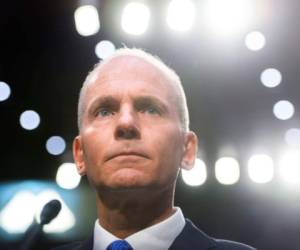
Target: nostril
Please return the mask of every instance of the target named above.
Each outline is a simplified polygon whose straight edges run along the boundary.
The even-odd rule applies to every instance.
[[[119,138],[124,136],[125,131],[122,129],[118,129],[116,133],[116,137]]]
[[[137,129],[133,127],[121,127],[123,128],[118,128],[116,132],[116,138],[119,139],[135,139],[139,137],[139,133]]]

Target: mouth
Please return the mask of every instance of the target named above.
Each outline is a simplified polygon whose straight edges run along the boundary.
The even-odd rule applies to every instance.
[[[109,157],[108,157],[107,161],[108,161],[115,158],[119,157],[130,158],[137,158],[135,157],[141,158],[145,158],[149,159],[149,157],[147,155],[143,154],[144,153],[129,151],[131,152],[122,152],[115,154],[114,154]]]

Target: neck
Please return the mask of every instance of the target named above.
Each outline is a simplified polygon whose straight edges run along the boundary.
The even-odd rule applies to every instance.
[[[148,193],[136,191],[107,191],[97,195],[97,206],[99,222],[102,227],[117,237],[123,239],[143,229],[158,223],[172,215],[176,211],[173,207],[173,200],[174,188],[169,190],[159,191]]]

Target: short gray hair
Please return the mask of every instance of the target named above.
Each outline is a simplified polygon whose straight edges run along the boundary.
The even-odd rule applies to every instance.
[[[86,78],[82,86],[79,94],[78,109],[78,127],[80,132],[82,125],[82,118],[86,107],[85,106],[84,97],[88,86],[96,79],[97,75],[97,71],[104,65],[111,61],[112,59],[123,56],[132,56],[140,58],[154,66],[164,74],[176,88],[177,98],[176,102],[177,108],[178,113],[181,124],[184,131],[189,131],[189,114],[185,94],[180,78],[176,72],[165,64],[159,57],[150,54],[141,49],[133,48],[121,48],[116,50],[113,54],[95,65],[93,69],[89,73]]]

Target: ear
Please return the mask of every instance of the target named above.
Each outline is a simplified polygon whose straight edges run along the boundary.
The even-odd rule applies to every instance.
[[[190,131],[188,132],[186,132],[184,136],[184,149],[183,156],[182,160],[181,165],[182,168],[188,170],[192,169],[194,165],[196,159],[197,151],[198,140],[196,135],[194,132]]]
[[[73,156],[79,175],[83,176],[86,174],[86,170],[83,153],[82,144],[81,136],[79,135],[77,136],[76,136],[73,142]]]

